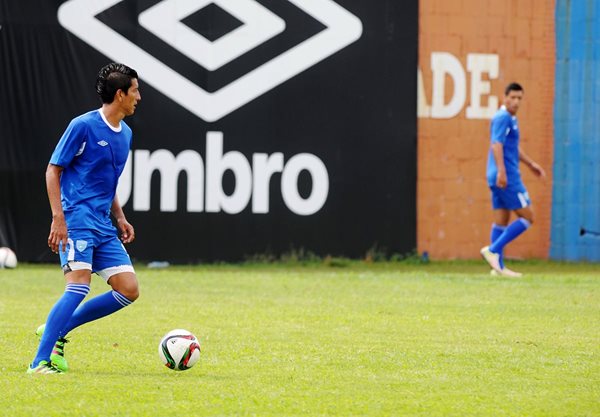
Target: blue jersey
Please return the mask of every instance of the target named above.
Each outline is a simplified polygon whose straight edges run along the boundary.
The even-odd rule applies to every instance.
[[[111,127],[100,110],[93,110],[72,120],[57,145],[50,159],[50,163],[64,168],[60,180],[62,205],[68,230],[91,229],[103,235],[113,235],[117,232],[110,219],[110,209],[115,196],[118,181],[127,160],[131,144],[132,132],[125,122],[121,121],[119,128]]]
[[[500,143],[503,145],[504,161],[508,183],[508,187],[516,186],[522,184],[519,168],[519,132],[517,118],[506,110],[505,106],[502,106],[496,113],[493,118],[491,124],[491,143]],[[490,149],[488,157],[487,168],[486,174],[489,186],[496,185],[497,167],[492,150]]]

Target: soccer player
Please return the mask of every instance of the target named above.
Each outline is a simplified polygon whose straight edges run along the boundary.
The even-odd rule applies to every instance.
[[[546,176],[543,168],[526,154],[519,145],[519,130],[516,114],[519,109],[524,93],[522,86],[516,83],[511,83],[505,88],[504,103],[494,116],[491,123],[491,143],[487,165],[487,181],[491,190],[494,222],[491,231],[491,245],[483,247],[480,252],[492,268],[492,272],[506,276],[517,277],[523,275],[505,267],[503,256],[504,247],[528,229],[533,224],[534,214],[529,196],[521,178],[518,162],[523,162],[537,176],[542,178]],[[509,224],[511,211],[517,215],[517,219]]]
[[[112,63],[100,69],[96,82],[96,90],[102,100],[102,107],[84,114],[72,120],[55,148],[46,171],[46,184],[52,215],[48,244],[52,251],[59,254],[66,282],[65,292],[50,311],[46,323],[37,330],[41,338],[37,353],[29,367],[28,373],[52,374],[66,372],[68,368],[64,355],[65,336],[73,329],[83,324],[111,314],[129,305],[139,297],[138,282],[128,254],[122,243],[131,243],[135,237],[134,228],[126,219],[116,194],[117,183],[127,160],[133,132],[122,119],[134,114],[137,105],[141,99],[136,71],[122,64]],[[111,286],[111,290],[79,305],[89,292],[92,272],[98,274]],[[110,217],[111,212],[116,221],[117,229],[113,226]]]

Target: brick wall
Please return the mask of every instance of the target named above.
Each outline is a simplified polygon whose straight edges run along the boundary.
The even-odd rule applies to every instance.
[[[506,256],[518,258],[547,258],[549,248],[552,188],[554,72],[555,57],[554,0],[420,0],[419,54],[420,80],[418,135],[417,239],[419,252],[428,251],[433,259],[477,258],[481,247],[488,243],[492,217],[490,198],[485,178],[485,171],[489,141],[489,115],[469,114],[466,109],[473,105],[472,92],[478,91],[480,109],[490,105],[490,96],[496,96],[501,105],[504,87],[512,81],[520,82],[525,90],[524,102],[518,113],[522,148],[546,170],[548,177],[544,183],[534,176],[521,164],[523,179],[531,197],[535,214],[535,225],[507,248]],[[437,85],[432,65],[432,56],[454,63],[454,74],[464,73],[464,83],[438,70]],[[455,98],[460,106],[462,93],[465,97],[462,106],[455,107],[450,115],[440,112],[440,96],[445,106]],[[487,70],[476,74],[468,69],[480,65]],[[437,113],[434,97],[437,93]],[[486,83],[491,91],[485,93]]]

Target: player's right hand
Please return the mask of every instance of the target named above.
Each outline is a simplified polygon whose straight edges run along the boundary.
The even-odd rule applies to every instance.
[[[502,171],[498,171],[496,181],[496,186],[499,188],[503,189],[507,187],[507,178],[506,173]]]
[[[48,237],[48,246],[54,253],[58,253],[60,246],[63,252],[67,251],[66,250],[67,242],[68,235],[66,222],[64,216],[55,216],[51,224],[50,233]]]

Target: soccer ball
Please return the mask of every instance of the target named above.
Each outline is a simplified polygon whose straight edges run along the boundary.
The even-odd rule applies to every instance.
[[[161,340],[158,347],[159,356],[164,365],[170,369],[181,371],[191,368],[199,360],[200,354],[200,346],[196,337],[189,331],[181,329],[176,329],[167,333]]]
[[[0,269],[5,268],[16,268],[17,264],[17,259],[15,254],[10,248],[6,247],[0,247]]]

